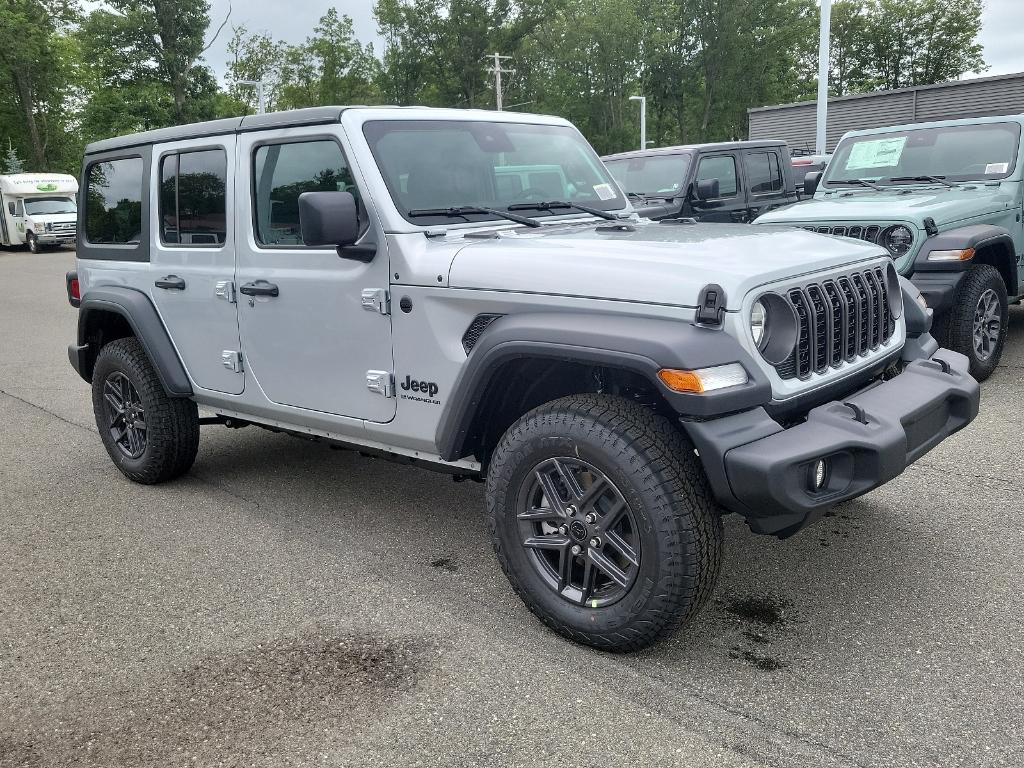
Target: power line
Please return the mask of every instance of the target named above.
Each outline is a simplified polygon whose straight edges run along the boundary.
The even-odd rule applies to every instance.
[[[503,109],[502,96],[502,74],[514,74],[517,70],[503,68],[502,61],[512,59],[512,56],[503,56],[496,52],[495,53],[484,57],[484,60],[493,60],[493,65],[486,71],[493,73],[495,81],[496,108],[499,112]]]

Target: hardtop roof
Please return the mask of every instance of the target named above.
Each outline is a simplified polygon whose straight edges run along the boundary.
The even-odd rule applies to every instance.
[[[329,124],[340,122],[343,112],[356,110],[370,114],[381,111],[392,112],[397,116],[419,119],[448,119],[471,120],[478,117],[512,123],[517,118],[524,122],[535,123],[539,121],[569,124],[561,118],[526,113],[425,107],[419,106],[353,106],[316,107],[221,119],[146,131],[92,142],[85,149],[85,155],[91,155],[147,145],[267,129]]]
[[[766,139],[768,140],[758,140],[702,143],[636,150],[601,156],[603,161],[662,155],[671,155],[697,151],[716,150],[723,151],[749,149],[763,147],[777,147],[786,145],[786,141]]]

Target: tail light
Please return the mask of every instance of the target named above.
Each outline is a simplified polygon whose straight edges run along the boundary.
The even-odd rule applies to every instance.
[[[77,309],[80,305],[81,301],[81,291],[78,276],[76,271],[71,271],[66,274],[66,285],[69,303]]]

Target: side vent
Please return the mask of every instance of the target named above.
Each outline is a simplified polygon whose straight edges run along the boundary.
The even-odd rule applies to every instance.
[[[466,330],[462,338],[462,344],[467,355],[469,354],[487,327],[496,319],[503,316],[502,314],[480,314],[475,317]]]

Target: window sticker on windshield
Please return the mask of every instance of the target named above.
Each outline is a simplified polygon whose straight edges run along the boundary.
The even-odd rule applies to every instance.
[[[895,166],[899,164],[902,153],[907,140],[906,136],[896,138],[882,139],[855,143],[851,150],[845,166],[846,170],[868,169]]]
[[[984,174],[993,174],[1006,173],[1008,170],[1008,162],[1000,162],[998,163],[990,163],[985,166]]]
[[[593,190],[602,201],[613,199],[615,197],[615,193],[610,184],[602,183],[601,184],[593,185]]]

